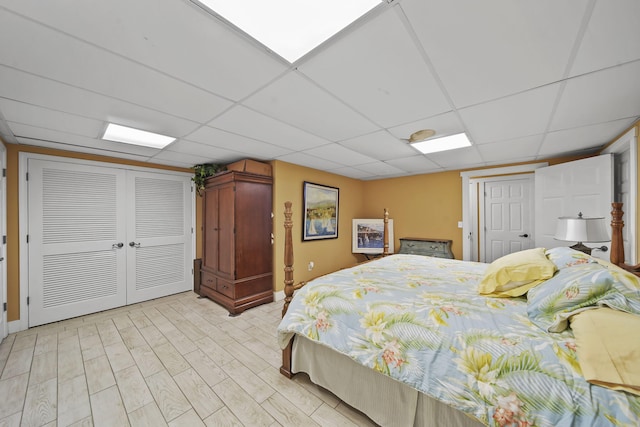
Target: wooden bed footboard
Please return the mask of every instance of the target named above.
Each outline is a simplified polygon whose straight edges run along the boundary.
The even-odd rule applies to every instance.
[[[285,295],[282,313],[283,318],[286,313],[293,297],[295,291],[303,287],[307,282],[301,282],[294,285],[293,270],[293,266],[294,262],[292,230],[293,226],[292,215],[292,202],[288,201],[285,204],[285,210],[284,214],[285,218],[284,225],[285,230],[284,243],[284,260],[285,268],[284,291]],[[279,372],[290,379],[293,375],[291,368],[291,358],[292,354],[293,338],[289,342],[287,346],[282,352],[282,365]],[[383,256],[390,255],[389,250],[389,229],[388,231],[389,215],[388,211],[385,207],[383,221]]]

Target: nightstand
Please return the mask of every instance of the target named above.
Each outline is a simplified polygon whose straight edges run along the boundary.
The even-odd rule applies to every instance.
[[[403,254],[411,254],[453,259],[454,257],[451,250],[452,240],[406,237],[404,238],[400,238],[400,249],[398,253]]]

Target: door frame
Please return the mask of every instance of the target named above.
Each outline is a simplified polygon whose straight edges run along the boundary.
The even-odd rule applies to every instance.
[[[19,184],[19,234],[20,242],[27,242],[28,230],[28,184],[27,180],[28,160],[35,159],[54,161],[64,163],[81,164],[148,172],[165,173],[171,175],[191,176],[190,173],[147,167],[136,166],[119,163],[113,163],[96,160],[89,160],[27,152],[20,152],[18,162]],[[20,296],[20,318],[8,324],[10,334],[28,329],[28,318],[29,314],[27,300],[29,293],[29,277],[28,244],[20,244],[19,254],[20,258],[19,264],[20,278],[19,282]],[[191,197],[192,209],[191,222],[192,236],[191,249],[192,259],[195,259],[196,250],[195,225],[196,220],[195,193],[193,185],[191,185]]]
[[[630,206],[623,206],[624,213],[627,220],[625,220],[625,227],[629,227],[628,230],[630,254],[625,254],[631,265],[637,264],[637,240],[636,236],[637,222],[638,160],[637,128],[634,126],[628,131],[603,150],[601,154],[617,154],[629,149],[630,153],[629,171],[630,191]]]
[[[0,239],[0,257],[4,258],[0,263],[0,313],[0,342],[9,334],[7,319],[7,312],[4,305],[7,304],[7,261],[6,242]],[[2,171],[0,178],[0,238],[7,235],[7,231],[6,218],[7,214],[6,181],[6,167],[7,161],[6,152],[6,148],[0,139],[0,171]]]
[[[473,251],[474,241],[476,249],[478,239],[474,237],[478,234],[475,230],[474,225],[478,220],[478,212],[477,193],[472,200],[471,180],[476,179],[492,177],[503,175],[514,175],[526,173],[531,173],[539,168],[548,166],[548,162],[535,163],[513,166],[459,172],[462,179],[462,232],[463,260],[468,261],[475,261],[474,256],[479,256],[478,250]]]

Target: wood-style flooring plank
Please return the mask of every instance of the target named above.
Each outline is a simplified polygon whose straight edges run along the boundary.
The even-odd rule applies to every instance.
[[[39,427],[56,420],[57,416],[57,379],[54,378],[45,382],[30,385],[27,390],[21,425],[25,427]]]

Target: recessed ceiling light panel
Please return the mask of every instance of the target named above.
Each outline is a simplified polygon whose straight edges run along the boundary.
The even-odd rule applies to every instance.
[[[425,154],[462,148],[471,146],[471,143],[465,133],[461,133],[444,137],[432,139],[428,139],[423,141],[409,144],[424,154]]]
[[[101,139],[130,144],[155,148],[163,148],[172,142],[176,140],[176,138],[137,129],[109,123]]]
[[[312,1],[290,0],[196,0],[225,19],[291,63],[297,60],[381,3],[381,0],[334,0]]]

